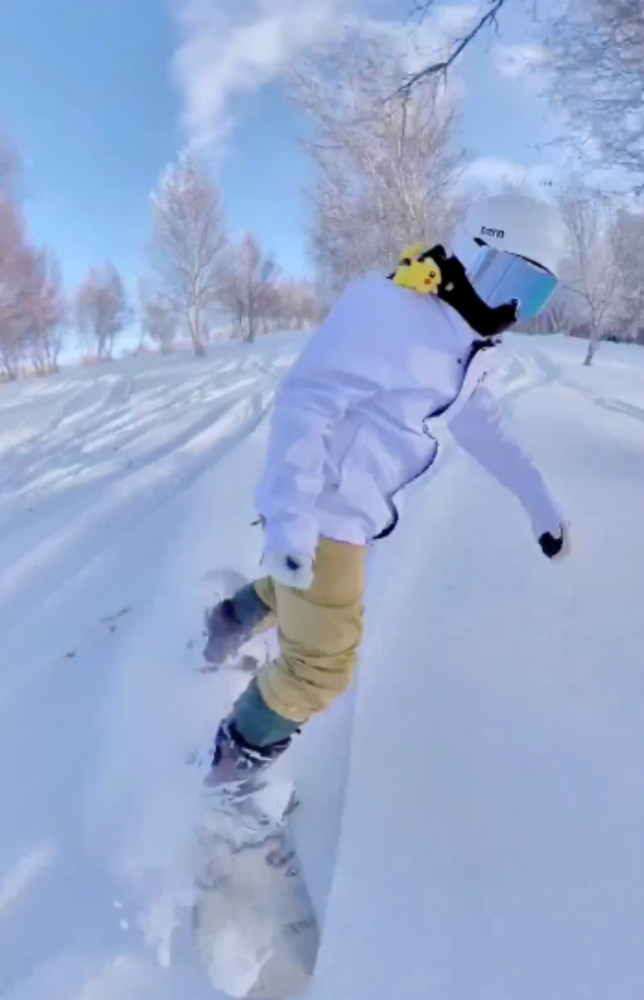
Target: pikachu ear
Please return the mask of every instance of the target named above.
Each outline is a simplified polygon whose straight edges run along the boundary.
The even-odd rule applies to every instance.
[[[417,260],[419,256],[428,250],[427,244],[417,243],[407,247],[403,250],[398,262],[398,266],[410,266],[413,261]]]

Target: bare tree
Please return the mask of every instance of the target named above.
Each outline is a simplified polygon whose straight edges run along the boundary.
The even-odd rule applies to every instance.
[[[203,355],[208,337],[208,322],[219,295],[222,260],[227,241],[220,195],[217,185],[200,167],[192,154],[183,154],[177,164],[166,170],[152,199],[152,225],[151,262],[155,273],[158,292],[173,310],[177,319],[188,332],[197,355]]]
[[[19,159],[12,147],[4,141],[0,141],[0,377],[13,378],[22,373],[33,372],[44,374],[57,370],[59,355],[66,326],[66,310],[59,267],[54,255],[49,251],[35,248],[29,243],[23,209],[17,195],[19,176]]]
[[[29,368],[43,375],[56,370],[65,324],[65,307],[58,264],[50,252],[33,248],[27,242],[24,220],[19,206],[7,200],[0,200],[0,369],[4,378],[13,378]]]
[[[401,55],[390,41],[349,36],[343,46],[304,66],[292,82],[292,92],[299,105],[308,113],[315,127],[315,138],[304,145],[317,169],[317,181],[312,189],[313,221],[310,237],[324,292],[336,293],[352,278],[373,268],[390,269],[404,246],[418,240],[436,241],[447,238],[462,208],[453,191],[463,159],[453,146],[456,109],[442,82],[432,77],[421,81],[402,99],[392,101],[387,99],[405,77]]]
[[[97,357],[102,360],[112,359],[115,340],[131,320],[131,314],[122,280],[116,268],[110,263],[101,268],[91,268],[77,293],[75,305],[77,326],[82,336],[96,348]]]
[[[68,326],[68,310],[63,293],[60,269],[57,259],[50,250],[32,251],[28,274],[28,292],[25,313],[28,351],[33,371],[40,375],[50,374],[58,371],[60,354]]]
[[[2,373],[5,378],[12,378],[16,376],[22,348],[22,342],[25,330],[24,320],[25,293],[23,280],[27,258],[27,248],[25,242],[25,229],[22,214],[14,204],[7,200],[1,198],[0,203],[0,363],[2,367]]]
[[[237,336],[251,344],[255,339],[262,323],[269,313],[272,293],[279,273],[279,269],[272,255],[263,251],[252,234],[244,233],[238,246],[229,249],[225,266],[220,283],[219,294],[222,307],[233,317]]]
[[[597,193],[581,186],[575,186],[563,191],[559,199],[559,207],[566,226],[568,242],[568,255],[562,271],[565,286],[576,298],[589,331],[589,342],[584,364],[591,365],[600,340],[613,329],[618,316],[618,299],[619,275],[611,238],[612,219],[610,206],[601,200]]]
[[[570,135],[578,140],[577,147],[591,162],[610,169],[622,168],[634,177],[634,187],[644,192],[644,18],[641,0],[566,0],[549,30],[548,44],[552,74],[551,100],[567,113]]]
[[[158,345],[162,354],[171,354],[177,331],[177,316],[171,304],[159,293],[149,288],[143,281],[139,283],[139,316],[141,327],[141,341],[147,336]]]

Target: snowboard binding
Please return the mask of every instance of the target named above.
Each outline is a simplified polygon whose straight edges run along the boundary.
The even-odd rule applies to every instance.
[[[272,763],[286,751],[291,742],[291,737],[279,741],[264,747],[252,747],[243,737],[237,728],[233,719],[229,717],[222,722],[216,735],[212,759],[211,769],[206,781],[210,786],[252,784]]]

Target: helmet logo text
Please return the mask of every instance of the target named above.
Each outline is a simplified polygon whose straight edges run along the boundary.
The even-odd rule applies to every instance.
[[[505,231],[502,229],[490,228],[485,226],[481,226],[481,235],[485,235],[502,239],[505,237]]]

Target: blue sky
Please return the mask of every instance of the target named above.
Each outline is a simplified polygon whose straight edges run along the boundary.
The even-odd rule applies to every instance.
[[[314,42],[333,33],[342,18],[357,16],[403,22],[410,0],[162,0],[4,0],[0,8],[0,121],[21,151],[24,163],[27,214],[34,240],[56,248],[68,286],[74,287],[89,265],[112,259],[131,285],[144,268],[148,230],[148,197],[162,170],[188,140],[196,141],[217,165],[232,229],[250,228],[276,252],[284,270],[297,274],[311,273],[306,251],[306,200],[302,191],[309,169],[297,146],[303,122],[284,97],[279,81],[281,70]],[[458,71],[463,94],[462,142],[477,160],[473,173],[489,181],[519,165],[540,177],[553,153],[539,146],[551,133],[548,105],[539,97],[539,74],[530,68],[540,56],[531,22],[511,11],[502,20],[502,34],[482,37]],[[477,2],[439,4],[423,30],[434,39],[447,38],[451,29],[476,11]]]

